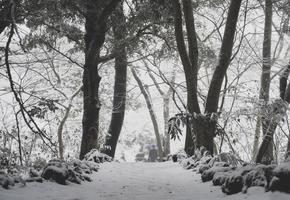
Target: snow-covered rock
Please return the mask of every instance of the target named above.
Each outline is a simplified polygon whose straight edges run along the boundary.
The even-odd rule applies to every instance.
[[[268,189],[268,187],[272,178],[273,178],[273,169],[277,166],[275,165],[256,165],[252,170],[245,174],[244,179],[244,192],[246,192],[247,188],[254,186],[261,186],[266,188],[267,191]]]
[[[211,181],[213,178],[215,174],[215,173],[220,172],[226,172],[231,171],[235,168],[233,167],[213,167],[209,169],[204,171],[201,176],[202,181],[204,182]]]
[[[274,176],[271,181],[270,184],[269,189],[272,191],[280,191],[290,193],[290,162],[286,162],[279,165],[273,170],[273,174]]]
[[[234,194],[242,191],[243,186],[244,184],[243,177],[238,173],[232,173],[231,175],[227,176],[222,186],[222,192],[226,193],[227,194]]]
[[[60,160],[54,159],[50,161],[49,161],[47,165],[45,167],[41,175],[41,177],[47,180],[51,180],[63,185],[65,185],[69,182],[80,184],[82,180],[83,181],[91,181],[91,178],[85,174],[91,174],[93,170],[94,171],[98,171],[99,167],[96,163],[93,163],[89,161],[83,161],[77,160],[70,162],[64,162]]]

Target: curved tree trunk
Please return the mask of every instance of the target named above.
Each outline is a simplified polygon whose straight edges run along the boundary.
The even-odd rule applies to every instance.
[[[105,146],[103,152],[112,157],[114,157],[117,144],[118,140],[122,127],[124,119],[125,114],[126,94],[127,67],[127,58],[126,49],[125,45],[122,45],[122,41],[126,38],[126,33],[125,26],[126,20],[123,11],[122,4],[120,4],[116,10],[114,17],[113,32],[115,39],[115,50],[116,54],[115,61],[115,82],[114,86],[113,107],[112,114],[108,134],[106,137]]]
[[[172,84],[173,86],[175,81],[176,75],[175,70],[174,68],[170,82],[169,81],[170,86],[167,92],[165,92],[161,89],[152,72],[147,65],[146,62],[144,62],[146,66],[148,73],[154,84],[156,88],[162,97],[163,101],[163,111],[164,129],[163,146],[164,152],[164,156],[168,156],[166,155],[170,154],[170,136],[168,133],[168,125],[169,125],[168,121],[170,117],[169,115],[170,105],[170,99],[173,93],[173,91]],[[161,72],[159,69],[159,73],[161,73]]]
[[[200,145],[205,147],[211,153],[213,153],[214,140],[212,139],[215,137],[216,115],[218,107],[219,97],[222,84],[227,70],[230,64],[233,46],[234,44],[234,38],[240,9],[242,0],[231,0],[228,13],[224,34],[220,51],[218,64],[215,70],[212,78],[207,96],[205,111],[207,122],[198,123],[198,127],[200,124],[202,128],[196,127],[204,131],[200,133],[201,141]]]
[[[142,83],[135,69],[132,66],[131,71],[132,73],[134,78],[136,81],[141,91],[141,92],[145,99],[146,103],[151,119],[152,123],[153,123],[154,133],[155,133],[158,150],[159,161],[162,161],[163,155],[162,144],[160,135],[158,126],[157,119],[155,113],[153,109],[153,105],[149,94],[145,87]]]
[[[70,97],[68,106],[65,108],[65,112],[63,117],[60,122],[58,126],[57,134],[58,136],[58,148],[59,158],[62,160],[64,160],[64,152],[63,135],[63,129],[71,110],[72,106],[73,99],[81,92],[82,88],[82,86],[77,90],[75,91],[71,97]]]

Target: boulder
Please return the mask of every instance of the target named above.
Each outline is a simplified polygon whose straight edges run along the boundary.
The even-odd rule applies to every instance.
[[[204,171],[201,176],[202,181],[204,182],[211,181],[213,178],[215,174],[215,173],[220,172],[226,172],[231,171],[235,168],[231,167],[213,167],[209,169]]]
[[[277,166],[273,171],[273,177],[269,185],[269,189],[272,191],[279,191],[283,192],[290,193],[290,162],[286,162]]]

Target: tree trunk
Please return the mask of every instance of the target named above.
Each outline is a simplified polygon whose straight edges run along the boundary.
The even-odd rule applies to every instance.
[[[156,88],[159,92],[162,97],[163,101],[163,111],[164,129],[164,136],[163,140],[164,156],[168,156],[166,155],[170,154],[170,136],[168,133],[168,129],[169,111],[170,97],[172,96],[173,92],[173,88],[172,88],[174,84],[176,75],[175,73],[175,69],[174,69],[170,83],[169,81],[170,86],[167,92],[165,93],[160,87],[154,76],[148,66],[146,62],[144,62],[146,66],[148,73],[154,84]],[[158,72],[161,73],[161,71]]]
[[[189,54],[188,54],[185,43],[184,38],[182,24],[182,13],[181,6],[179,1],[173,1],[175,10],[174,21],[175,33],[175,37],[178,51],[180,56],[184,71],[185,75],[187,92],[187,108],[189,113],[193,115],[196,113],[200,113],[200,108],[198,103],[197,90],[197,77],[198,65],[197,67],[198,59],[198,51],[193,14],[191,0],[183,0],[183,9],[185,20],[188,39],[188,48]],[[185,150],[187,154],[192,155],[194,152],[194,146],[192,128],[190,123],[187,123],[186,133]]]
[[[185,20],[188,43],[188,54],[187,52],[182,29],[182,13],[179,1],[174,1],[175,12],[174,19],[175,35],[177,46],[184,70],[186,78],[187,94],[187,108],[189,112],[193,117],[193,123],[192,127],[187,127],[185,150],[190,156],[193,152],[194,148],[206,147],[212,155],[213,151],[215,133],[216,119],[214,115],[217,111],[220,92],[223,80],[230,63],[237,22],[242,0],[231,0],[224,35],[220,52],[219,62],[214,72],[208,92],[205,110],[206,116],[198,116],[195,120],[195,116],[200,114],[200,109],[198,104],[197,89],[198,55],[198,51],[194,22],[191,0],[183,0],[183,11]],[[196,147],[193,146],[193,140],[192,142],[193,135],[191,129],[195,134],[196,139],[195,143]]]
[[[267,130],[265,130],[264,138],[257,154],[256,161],[256,163],[269,164],[271,164],[273,161],[273,136],[278,125],[278,120],[275,120],[276,116],[276,114],[275,113],[271,113],[269,117],[271,119],[264,120],[264,126],[267,127]]]
[[[83,114],[83,119],[82,121],[83,129],[81,146],[80,155],[80,159],[83,159],[85,154],[89,152],[90,150],[98,147],[99,121],[99,113],[101,105],[99,98],[99,91],[98,91],[101,78],[98,72],[98,67],[101,47],[103,46],[105,40],[106,28],[106,23],[107,19],[116,7],[120,0],[112,0],[109,2],[104,2],[100,0],[86,0],[85,31],[85,61],[83,77],[83,97],[84,101]]]
[[[11,9],[12,3],[11,5],[9,0],[3,0],[3,2],[1,2],[0,7],[0,34],[4,31],[6,27],[7,27],[12,23],[11,14]]]
[[[262,100],[265,105],[267,105],[269,101],[269,93],[270,85],[271,79],[270,81],[271,65],[271,44],[272,22],[272,0],[265,0],[265,20],[264,31],[263,52],[263,63],[261,81],[260,96],[260,100]],[[269,142],[263,159],[267,162],[273,161],[274,157],[273,152],[273,137],[269,137],[271,138],[268,138]],[[274,126],[269,124],[270,122],[266,119],[269,117],[267,113],[262,113],[262,115],[261,119],[263,136],[266,136],[268,130],[276,132],[274,131],[276,130],[269,129],[269,126]],[[275,133],[270,133],[273,134]]]
[[[132,66],[131,71],[132,73],[141,91],[141,92],[145,99],[146,103],[150,116],[151,120],[153,124],[154,132],[155,133],[158,150],[159,161],[162,161],[163,155],[163,153],[161,139],[158,126],[157,119],[155,113],[153,109],[153,105],[149,94],[145,87],[143,85],[135,69]]]
[[[267,107],[270,111],[267,112],[268,118],[265,118],[265,125],[267,128],[266,134],[265,134],[261,145],[258,152],[256,160],[256,163],[270,164],[273,160],[270,156],[268,151],[269,147],[273,141],[273,136],[275,132],[276,128],[282,117],[286,115],[286,113],[287,107],[290,102],[290,85],[287,86],[287,80],[289,76],[290,68],[290,61],[288,65],[286,68],[285,68],[280,78],[280,96],[281,98],[277,100],[272,104],[274,105],[267,105]]]
[[[207,117],[201,116],[202,117],[197,117],[197,119],[194,119],[195,127],[194,126],[196,133],[197,131],[196,138],[196,148],[199,149],[202,147],[203,147],[212,154],[214,153],[214,140],[216,123],[217,122],[209,120]]]
[[[228,13],[226,25],[222,42],[222,44],[219,55],[219,59],[218,64],[214,72],[210,85],[207,97],[205,112],[206,114],[210,114],[218,112],[217,111],[218,105],[220,92],[224,77],[229,66],[231,58],[233,46],[234,44],[234,37],[235,35],[239,12],[242,0],[231,0],[231,1]]]
[[[170,135],[168,133],[168,128],[169,112],[169,108],[170,98],[167,96],[163,98],[163,111],[164,127],[164,156],[168,156],[166,155],[170,154]]]
[[[118,140],[122,127],[124,119],[125,114],[126,94],[127,67],[127,57],[126,50],[125,46],[121,44],[126,37],[126,33],[125,26],[126,20],[123,11],[122,4],[117,7],[115,15],[113,19],[114,19],[113,29],[113,33],[115,38],[115,50],[116,54],[115,61],[115,80],[113,102],[113,107],[111,119],[108,134],[106,137],[105,146],[103,152],[112,157],[114,157],[117,144]]]
[[[259,147],[260,134],[261,126],[261,119],[259,115],[257,118],[257,119],[255,131],[253,146],[252,157],[253,162],[256,158],[257,153],[259,149],[258,147]]]
[[[215,137],[215,131],[217,116],[215,116],[217,111],[221,87],[222,83],[231,60],[232,51],[234,43],[234,38],[236,30],[237,23],[242,0],[231,0],[226,23],[224,34],[220,51],[218,64],[214,72],[210,85],[208,93],[206,102],[205,111],[206,116],[202,120],[198,120],[197,125],[197,139],[202,141],[197,141],[197,148],[202,146],[206,147],[209,152],[213,155],[213,150],[214,142],[213,138]]]
[[[63,129],[68,117],[72,107],[72,102],[75,97],[79,94],[82,89],[82,85],[78,90],[77,89],[69,99],[69,103],[65,110],[65,113],[59,124],[57,132],[58,138],[58,144],[59,158],[62,160],[64,160],[64,152],[63,135]]]
[[[289,159],[290,157],[290,132],[288,135],[288,139],[286,152],[285,155],[285,159]]]

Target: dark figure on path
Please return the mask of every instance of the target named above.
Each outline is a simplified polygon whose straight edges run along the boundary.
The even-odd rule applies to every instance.
[[[157,155],[158,153],[155,145],[151,145],[150,149],[149,150],[149,162],[156,162],[157,160]]]

